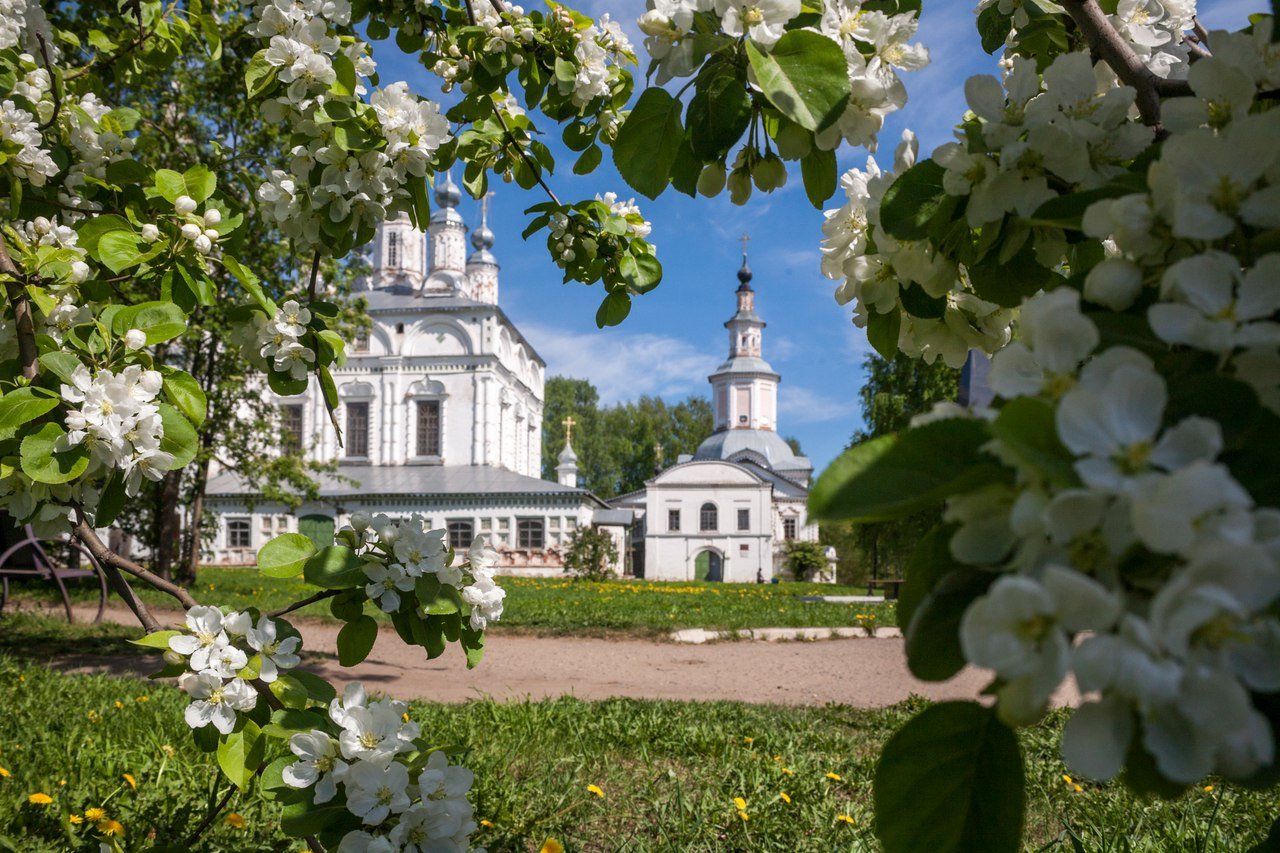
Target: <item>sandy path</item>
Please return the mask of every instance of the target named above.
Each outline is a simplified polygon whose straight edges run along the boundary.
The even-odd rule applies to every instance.
[[[731,641],[695,646],[650,641],[492,635],[482,664],[467,672],[461,651],[451,647],[443,657],[429,662],[420,648],[406,646],[389,627],[382,631],[369,659],[356,667],[344,670],[334,657],[312,657],[304,666],[340,686],[355,679],[399,697],[456,702],[487,696],[503,700],[571,695],[585,700],[615,697],[691,700],[729,700],[796,705],[817,705],[832,702],[864,707],[892,705],[915,693],[935,700],[975,698],[988,679],[985,674],[969,668],[947,683],[933,684],[916,680],[906,668],[902,639],[838,639],[810,642]],[[299,621],[306,650],[336,655],[337,624]],[[60,661],[62,665],[120,671],[122,660],[81,659]],[[125,624],[134,622],[127,610],[110,608],[105,618]],[[1055,697],[1055,704],[1077,703],[1075,688],[1067,687]],[[90,621],[92,610],[77,611],[77,621]],[[176,618],[176,613],[156,613],[161,620]]]

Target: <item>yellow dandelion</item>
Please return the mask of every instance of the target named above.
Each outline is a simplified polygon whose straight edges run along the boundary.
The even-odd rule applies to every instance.
[[[792,801],[791,797],[785,792],[780,792],[779,797],[784,803],[790,804]]]
[[[783,761],[783,757],[780,755],[775,755],[772,760],[776,761],[774,762],[779,762]]]
[[[127,783],[131,790],[137,791],[137,782],[134,776],[129,773],[122,774],[122,779]]]
[[[855,824],[855,820],[851,816],[842,814],[842,815],[837,816],[836,821],[843,822],[851,826]]]
[[[99,822],[96,828],[106,836],[121,836],[125,834],[125,827],[119,822],[112,819],[108,819]]]
[[[65,787],[67,783],[65,779],[60,779],[57,783],[59,787]]]
[[[114,704],[117,710],[123,710],[125,706],[123,702],[119,700],[115,700]]]
[[[2,766],[0,766],[0,778],[8,778],[12,775],[9,770]]]
[[[604,798],[605,795],[602,789],[598,786],[594,784],[589,784],[586,789],[590,793],[595,795],[600,798]]]
[[[44,806],[51,804],[53,802],[53,798],[47,794],[42,792],[38,792],[28,795],[28,802],[33,805]]]
[[[150,701],[150,697],[144,695],[142,696],[135,697],[135,702],[140,703],[145,703]]]
[[[1203,792],[1208,793],[1214,790],[1214,785],[1207,785],[1202,788]]]
[[[562,843],[554,838],[549,838],[544,841],[539,850],[539,853],[564,853],[565,849]]]
[[[782,767],[781,772],[787,775],[794,775],[794,771],[787,767]]]
[[[1062,777],[1063,781],[1068,785],[1073,784],[1073,780],[1071,776],[1063,773]]]
[[[407,712],[402,713],[402,720],[404,723],[408,723],[410,718]]]
[[[224,822],[236,829],[244,829],[247,825],[247,821],[243,816],[238,813],[233,812],[226,815]]]
[[[745,810],[747,806],[745,799],[741,797],[736,797],[733,799],[733,803],[736,809],[740,811]]]
[[[737,815],[744,821],[749,821],[749,815],[746,811],[742,810],[738,810]]]
[[[753,743],[754,742],[754,738],[748,736],[743,738],[743,742],[748,745]]]
[[[107,815],[105,809],[97,807],[86,809],[84,817],[91,822],[97,822],[106,819]]]
[[[825,775],[826,778],[835,781],[842,781],[842,777],[834,772],[827,772]]]
[[[1073,784],[1073,789],[1075,793],[1082,793],[1084,789],[1081,785],[1077,784]]]
[[[479,824],[483,827],[492,829],[496,825],[491,821],[487,819],[480,819]]]
[[[68,822],[74,825],[78,825],[83,823],[84,819],[81,815],[73,813],[68,816]]]

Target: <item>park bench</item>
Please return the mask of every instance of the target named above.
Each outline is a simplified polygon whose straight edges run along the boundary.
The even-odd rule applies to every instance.
[[[868,581],[867,585],[869,593],[873,593],[878,589],[882,590],[886,600],[897,600],[899,597],[900,589],[905,579],[876,579]]]
[[[53,583],[57,587],[69,624],[74,622],[70,596],[65,582],[69,580],[96,576],[99,582],[99,594],[98,609],[93,623],[99,623],[103,617],[108,589],[105,577],[92,554],[75,540],[58,543],[80,553],[88,559],[91,569],[72,568],[56,566],[49,556],[29,524],[23,527],[23,538],[0,553],[0,613],[4,608],[10,595],[9,578],[39,578]],[[31,565],[24,565],[17,562],[24,553]]]

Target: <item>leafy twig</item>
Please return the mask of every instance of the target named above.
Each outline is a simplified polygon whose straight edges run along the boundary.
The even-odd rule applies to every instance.
[[[52,114],[48,120],[38,125],[37,130],[42,132],[52,126],[57,120],[61,107],[61,97],[58,82],[48,52],[46,41],[42,33],[37,32],[36,36],[46,71],[49,76],[54,108]]]
[[[313,603],[333,597],[339,594],[342,590],[326,590],[314,594],[306,598],[293,603],[286,607],[266,614],[274,619],[300,609]]]
[[[24,276],[8,254],[4,239],[0,235],[0,275],[6,276],[5,287],[6,294],[12,305],[15,321],[15,329],[19,347],[19,355],[23,376],[29,380],[34,380],[38,373],[38,350],[36,345],[34,323],[30,302],[23,284]]]

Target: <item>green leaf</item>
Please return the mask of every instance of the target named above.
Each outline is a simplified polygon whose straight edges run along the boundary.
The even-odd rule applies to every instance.
[[[211,197],[216,187],[216,175],[203,165],[199,164],[188,169],[183,175],[183,179],[186,189],[186,194],[199,204]]]
[[[303,571],[305,580],[312,585],[325,589],[345,589],[364,585],[366,579],[361,567],[362,561],[352,550],[344,546],[333,545],[325,548],[305,563]]]
[[[1026,222],[1033,226],[1061,228],[1065,230],[1080,231],[1082,218],[1086,209],[1095,202],[1130,195],[1142,191],[1143,187],[1135,187],[1130,184],[1121,182],[1114,182],[1090,190],[1055,196],[1040,205]]]
[[[273,300],[267,297],[261,287],[257,276],[231,256],[223,256],[223,263],[227,270],[235,277],[263,311],[273,317],[277,311],[277,307]]]
[[[116,470],[109,478],[101,490],[99,501],[94,514],[94,524],[98,527],[108,527],[113,523],[127,502],[128,497],[124,478],[120,472]]]
[[[1059,439],[1056,431],[1054,409],[1048,402],[1033,397],[1020,397],[1006,403],[990,427],[992,434],[1021,462],[1037,471],[1059,488],[1068,488],[1079,483],[1072,466],[1072,456]]]
[[[12,429],[35,420],[55,408],[59,403],[59,397],[46,390],[30,387],[19,387],[0,397],[0,428]]]
[[[267,542],[259,551],[257,557],[257,565],[260,572],[266,576],[280,578],[291,578],[302,572],[307,561],[317,554],[317,548],[310,538],[300,533],[285,533]]]
[[[164,393],[166,398],[197,427],[203,424],[207,409],[207,397],[197,382],[189,373],[172,368],[162,367]]]
[[[583,175],[588,174],[595,170],[602,163],[603,152],[599,146],[593,145],[586,149],[576,161],[573,167],[574,174]]]
[[[263,760],[265,749],[265,740],[259,727],[251,721],[246,720],[241,730],[224,736],[217,750],[218,764],[230,781],[242,790],[247,790]]]
[[[968,266],[969,279],[975,293],[981,298],[1005,307],[1019,307],[1024,299],[1036,293],[1047,286],[1054,274],[1037,261],[1033,240],[1028,239],[1018,252],[1002,264],[995,255],[989,255],[979,263]]]
[[[74,384],[74,375],[77,368],[81,366],[80,360],[73,354],[63,351],[42,354],[39,358],[39,363],[42,370],[50,372],[67,384]]]
[[[266,766],[260,776],[259,789],[264,800],[271,801],[275,800],[279,795],[296,791],[293,787],[283,781],[283,770],[298,760],[291,754],[286,754],[275,759]],[[262,728],[265,734],[269,726]]]
[[[198,450],[199,440],[196,430],[186,418],[174,407],[164,402],[158,405],[163,425],[163,435],[159,449],[174,456],[169,470],[178,470],[189,464]]]
[[[1013,732],[998,721],[993,710],[970,702],[947,702],[927,708],[894,734],[886,744],[874,772],[875,830],[887,853],[971,853],[1011,853],[1020,850],[1026,800],[1021,752]]]
[[[337,649],[340,664],[345,667],[355,666],[367,658],[373,647],[378,635],[378,624],[371,616],[364,615],[344,625],[337,636]]]
[[[897,355],[901,324],[901,313],[896,306],[886,314],[873,311],[869,314],[867,326],[867,336],[869,342],[879,355],[889,362]]]
[[[57,423],[46,423],[36,432],[24,437],[20,446],[22,471],[37,482],[53,485],[66,483],[76,479],[87,469],[90,459],[88,451],[82,442],[63,452],[55,452],[56,444],[67,432]]]
[[[461,630],[461,644],[465,653],[467,668],[472,669],[481,662],[484,654],[484,647],[485,637],[483,631],[474,631],[464,625]]]
[[[900,626],[909,626],[918,607],[945,574],[964,567],[950,553],[950,540],[957,526],[940,524],[931,529],[914,547],[904,569],[905,581],[902,586],[897,604],[897,618]]]
[[[258,96],[275,82],[277,75],[277,67],[269,63],[266,59],[266,53],[265,49],[258,52],[253,56],[245,73],[245,82],[247,94],[252,98]]]
[[[318,805],[304,801],[287,804],[283,809],[280,826],[285,833],[293,837],[300,837],[316,835],[335,825],[359,820],[348,812],[344,798],[340,798],[336,804],[332,801]]]
[[[899,434],[881,437],[857,445],[844,452],[819,478],[810,495],[809,508],[814,519],[872,521],[890,520],[941,503],[945,498],[987,484],[1008,480],[1012,473],[980,450],[991,439],[985,422],[959,417],[935,421]]]
[[[169,640],[173,637],[181,635],[183,632],[175,630],[161,630],[149,634],[139,639],[128,641],[132,644],[148,648],[156,649],[164,651],[169,649]]]
[[[681,103],[662,88],[652,87],[645,90],[619,130],[613,149],[613,161],[619,172],[631,187],[649,198],[656,198],[668,185],[672,168],[676,160],[684,132],[681,123]]]
[[[783,114],[807,130],[818,131],[830,126],[842,115],[851,93],[847,62],[842,50],[834,41],[819,33],[805,30],[794,30],[784,34],[769,53],[765,53],[754,41],[746,41],[748,60],[759,84],[769,101]]]
[[[309,698],[306,688],[290,675],[280,675],[268,687],[286,709],[305,709]],[[273,722],[276,715],[273,713]],[[276,714],[282,713],[277,710]]]
[[[596,313],[596,323],[599,328],[618,325],[627,317],[631,309],[631,298],[625,291],[615,291],[606,295]]]
[[[966,664],[959,637],[959,627],[964,614],[973,601],[986,592],[996,576],[992,573],[965,567],[943,572],[912,613],[912,619],[906,630],[906,650],[909,670],[923,681],[944,682],[959,672]]]
[[[718,159],[739,140],[748,127],[752,112],[751,100],[743,80],[733,66],[727,63],[716,63],[712,72],[699,74],[695,95],[690,102],[686,114],[686,122],[689,133],[689,143],[693,154],[703,161]]]
[[[86,219],[77,228],[77,245],[96,257],[100,240],[103,235],[112,231],[132,231],[132,227],[128,220],[116,214],[105,214]]]
[[[987,54],[992,54],[1003,47],[1012,28],[1012,22],[1011,17],[1000,12],[997,4],[992,4],[982,11],[977,18],[977,26],[981,39],[982,48]]]
[[[312,673],[302,670],[294,670],[289,673],[289,677],[296,681],[306,689],[309,696],[313,701],[327,705],[336,695],[336,689],[326,680]]]
[[[163,301],[153,301],[127,307],[114,314],[111,319],[112,332],[120,336],[132,328],[145,332],[148,345],[153,345],[171,340],[187,330],[187,318],[175,303]]]
[[[333,68],[336,73],[336,81],[330,85],[330,92],[337,95],[346,97],[354,94],[357,82],[356,70],[350,58],[343,53],[339,52],[332,56],[332,62]]]
[[[98,259],[114,273],[118,274],[142,262],[144,253],[139,249],[139,236],[130,230],[115,230],[102,235],[98,243]]]
[[[186,183],[182,175],[175,171],[167,169],[160,169],[155,172],[155,185],[161,196],[171,204],[178,198],[187,193]]]
[[[947,198],[942,182],[945,170],[930,158],[917,163],[897,177],[885,193],[880,210],[881,226],[891,235],[900,240],[920,240],[928,237],[930,221]]]
[[[816,209],[822,210],[826,201],[835,193],[838,182],[837,160],[834,150],[824,150],[814,146],[801,160],[802,176],[807,197]]]

